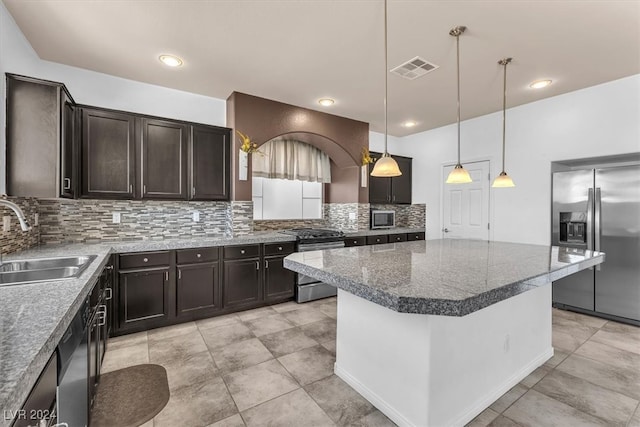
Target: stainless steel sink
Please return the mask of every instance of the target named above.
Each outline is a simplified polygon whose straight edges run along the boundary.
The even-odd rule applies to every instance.
[[[90,256],[66,257],[33,259],[10,261],[0,265],[0,286],[58,280],[78,277],[89,265],[96,258],[95,254]]]

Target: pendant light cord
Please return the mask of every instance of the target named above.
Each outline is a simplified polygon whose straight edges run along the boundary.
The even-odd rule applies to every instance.
[[[506,144],[505,140],[506,128],[506,93],[507,87],[506,83],[507,75],[507,66],[508,62],[504,60],[504,68],[503,89],[504,87],[503,94],[503,119],[502,128],[503,132],[502,139],[502,172],[506,171],[505,170],[505,156]]]
[[[459,33],[456,37],[456,43],[457,65],[457,137],[458,153],[457,160],[458,160],[457,164],[460,165],[460,132],[461,134],[460,125],[461,118],[460,107],[460,72],[459,49]]]
[[[388,155],[387,149],[388,127],[388,108],[387,104],[388,90],[388,75],[387,67],[388,69],[387,46],[387,0],[384,0],[384,50],[385,78],[384,111],[385,134],[384,145],[384,155]]]

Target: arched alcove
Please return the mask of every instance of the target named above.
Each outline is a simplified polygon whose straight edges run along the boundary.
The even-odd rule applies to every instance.
[[[287,136],[313,145],[328,154],[332,161],[332,183],[327,185],[325,202],[346,203],[368,203],[368,190],[360,186],[359,174],[362,149],[369,146],[369,127],[368,123],[358,121],[236,92],[227,99],[227,126],[240,131],[250,137],[252,141],[260,145],[278,136]],[[251,200],[251,179],[240,181],[238,175],[238,153],[241,143],[234,131],[232,150],[232,200]],[[249,161],[249,171],[251,171],[251,155]]]

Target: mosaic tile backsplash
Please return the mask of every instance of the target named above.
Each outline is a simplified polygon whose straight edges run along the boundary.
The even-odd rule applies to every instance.
[[[74,242],[89,242],[119,240],[138,240],[201,237],[216,237],[228,234],[228,218],[229,203],[225,202],[144,201],[124,200],[86,200],[40,199],[39,203],[41,227],[40,240],[42,244]],[[120,223],[113,223],[113,213],[120,213]],[[200,217],[198,223],[193,220],[193,212],[198,212]]]
[[[33,228],[29,233],[21,231],[16,217],[10,209],[0,208],[2,216],[9,216],[11,223],[10,232],[4,232],[0,227],[0,249],[4,255],[41,244],[94,242],[120,240],[158,240],[174,238],[236,236],[261,231],[306,227],[341,229],[345,231],[355,231],[369,229],[370,208],[395,210],[397,227],[425,227],[426,209],[425,204],[405,205],[376,205],[352,203],[328,204],[323,205],[323,219],[307,220],[253,220],[253,203],[249,201],[216,202],[152,201],[117,200],[88,200],[9,198],[22,208]],[[113,224],[113,213],[120,213],[120,223]],[[197,222],[193,220],[193,212],[198,212],[201,219]],[[39,214],[39,225],[35,225],[35,215]],[[355,214],[355,219],[350,219],[350,214]]]
[[[12,210],[0,205],[0,217],[10,217],[10,230],[5,232],[3,227],[0,227],[0,254],[6,254],[11,253],[26,249],[38,245],[40,227],[35,224],[35,217],[38,212],[38,200],[34,198],[20,198],[10,197],[9,200],[17,204],[23,211],[27,220],[32,227],[30,231],[22,231],[16,215]]]

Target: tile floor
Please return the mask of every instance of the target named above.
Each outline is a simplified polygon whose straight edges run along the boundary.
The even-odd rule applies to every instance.
[[[103,367],[104,372],[142,363],[158,363],[167,369],[171,398],[166,407],[143,427],[178,426],[192,427],[203,426],[229,427],[242,426],[394,426],[391,421],[341,380],[334,375],[336,298],[332,298],[299,305],[292,302],[111,339]],[[640,426],[640,328],[574,313],[553,309],[553,341],[555,356],[510,390],[472,421],[469,426]]]

